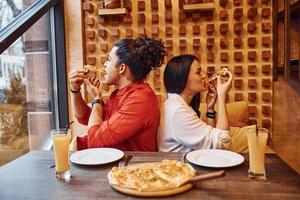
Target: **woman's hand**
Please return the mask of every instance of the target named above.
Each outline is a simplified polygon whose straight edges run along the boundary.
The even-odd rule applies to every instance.
[[[89,71],[86,69],[78,69],[71,71],[68,75],[68,77],[70,84],[71,89],[75,91],[79,90],[81,85],[83,84],[85,77],[86,79],[86,73]]]
[[[218,96],[225,99],[225,98],[229,91],[232,85],[233,76],[228,70],[227,73],[229,76],[228,80],[224,83],[222,83],[220,75],[218,76],[217,77],[217,92]]]
[[[214,106],[216,102],[217,98],[218,94],[217,96],[217,91],[214,85],[210,83],[207,86],[208,90],[207,97],[206,95],[207,111],[210,112],[214,112]]]
[[[98,78],[94,76],[87,79],[84,79],[84,83],[86,84],[89,95],[90,95],[94,98],[92,99],[101,99],[102,97],[102,95],[99,88],[100,88],[100,82]]]

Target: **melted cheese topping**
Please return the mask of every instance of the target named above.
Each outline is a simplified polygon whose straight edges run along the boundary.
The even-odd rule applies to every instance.
[[[195,170],[189,165],[178,161],[172,160],[164,160],[160,163],[156,163],[153,165],[145,165],[141,164],[135,167],[135,165],[122,168],[118,167],[113,167],[111,171],[109,172],[108,177],[110,184],[117,185],[121,187],[128,188],[140,191],[161,191],[175,188],[180,186],[184,184],[190,179],[196,175]]]

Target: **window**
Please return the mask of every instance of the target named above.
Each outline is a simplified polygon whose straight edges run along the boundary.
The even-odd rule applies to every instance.
[[[41,149],[47,141],[50,131],[53,126],[53,93],[52,84],[53,80],[52,75],[52,68],[50,60],[49,37],[48,33],[43,30],[47,30],[49,26],[49,14],[46,14],[9,47],[9,48],[0,55],[1,63],[5,65],[7,73],[3,77],[4,82],[1,87],[3,92],[2,97],[3,101],[0,105],[0,151],[10,151],[10,154],[20,154],[28,151],[31,149]],[[22,71],[26,72],[23,78]],[[7,160],[12,159],[7,157]]]
[[[22,1],[24,0],[1,0],[0,3],[0,30],[4,27],[15,18],[19,15],[36,1],[37,0]]]
[[[14,19],[1,30],[0,35],[0,69],[1,73],[0,80],[0,166],[5,163],[33,149],[44,149],[50,137],[50,130],[54,128],[64,127],[68,123],[67,108],[65,63],[64,56],[64,45],[63,16],[63,6],[55,0],[37,0],[33,5]],[[15,2],[20,2],[17,0],[12,0]]]

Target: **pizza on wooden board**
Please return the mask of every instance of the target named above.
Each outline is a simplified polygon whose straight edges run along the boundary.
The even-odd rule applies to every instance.
[[[163,160],[162,162],[154,163],[143,163],[135,165],[130,165],[123,168],[117,167],[113,167],[111,171],[108,174],[108,179],[110,184],[116,185],[121,187],[143,192],[161,191],[173,189],[179,187],[184,184],[196,175],[196,171],[188,164],[184,163],[174,160]]]

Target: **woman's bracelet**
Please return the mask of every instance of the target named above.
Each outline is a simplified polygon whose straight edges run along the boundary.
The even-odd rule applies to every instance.
[[[81,89],[81,88],[80,86],[78,90],[74,90],[70,89],[71,93],[79,93]]]
[[[215,119],[216,117],[216,113],[218,112],[213,111],[215,112],[207,112],[206,115],[207,118]]]

